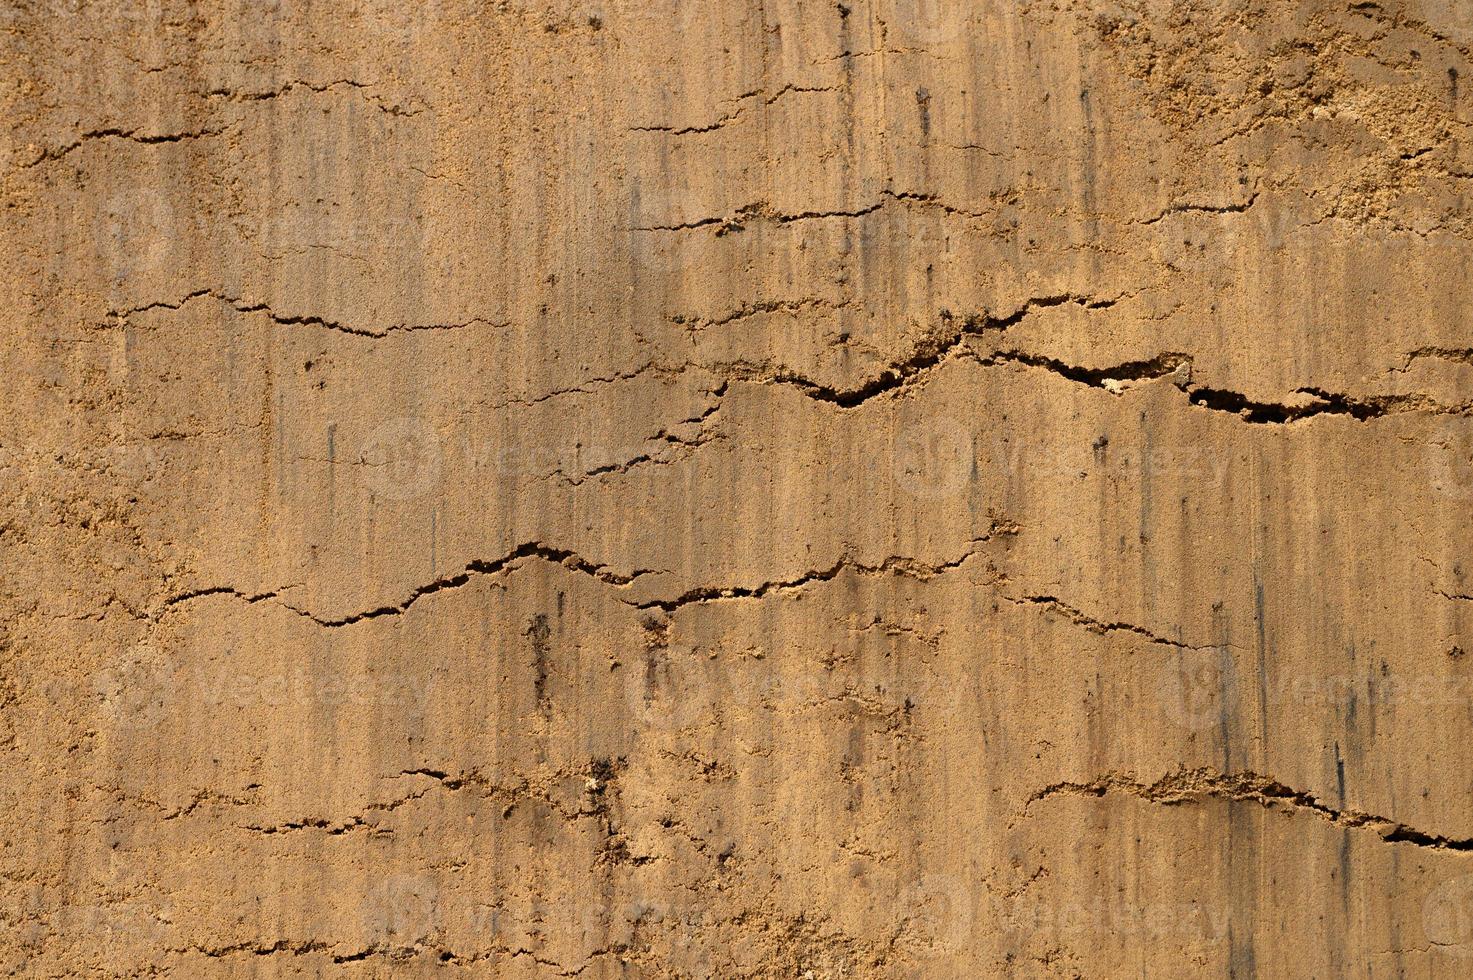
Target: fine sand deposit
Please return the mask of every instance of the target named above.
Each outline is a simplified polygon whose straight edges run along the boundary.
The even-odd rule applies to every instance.
[[[23,977],[1461,978],[1473,969],[1473,2],[1442,0],[5,0],[0,9],[0,367],[0,971]]]

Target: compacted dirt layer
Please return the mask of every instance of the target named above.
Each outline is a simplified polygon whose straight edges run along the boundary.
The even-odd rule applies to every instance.
[[[0,11],[0,761],[0,972],[26,977],[1459,978],[1473,970],[1473,3],[1449,0],[5,0]]]

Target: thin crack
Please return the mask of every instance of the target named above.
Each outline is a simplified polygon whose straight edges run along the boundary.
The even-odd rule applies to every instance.
[[[662,133],[674,137],[708,133],[722,129],[740,119],[746,111],[752,100],[762,95],[761,90],[743,94],[732,101],[739,103],[736,109],[722,116],[710,123],[679,127],[660,125],[643,125],[631,127],[631,132]],[[812,93],[841,91],[835,87],[807,87],[789,83],[772,95],[763,98],[762,105],[771,106],[788,93]]]
[[[62,159],[89,142],[106,139],[119,139],[146,145],[157,145],[222,136],[231,130],[231,125],[215,129],[208,128],[170,133],[150,133],[140,129],[127,129],[108,127],[84,131],[76,140],[64,145],[43,150],[35,159],[21,165],[22,169],[34,167],[46,162]],[[292,81],[275,90],[259,92],[244,92],[223,88],[216,88],[193,94],[206,99],[224,99],[236,102],[263,101],[274,99],[300,88],[321,94],[340,86],[349,86],[356,90],[372,88],[368,84],[341,78],[330,83],[319,85],[303,81]],[[364,94],[363,99],[388,115],[404,117],[417,115],[420,111],[385,102],[382,98]]]
[[[1035,595],[1016,597],[1003,595],[1006,600],[1017,605],[1040,605],[1059,613],[1072,622],[1100,636],[1115,632],[1125,632],[1143,637],[1154,644],[1195,651],[1222,649],[1227,644],[1210,644],[1196,645],[1169,639],[1140,626],[1122,621],[1106,622],[1090,615],[1052,596]]]
[[[752,303],[744,303],[735,309],[712,316],[679,314],[672,317],[672,322],[694,332],[710,327],[723,326],[752,317],[774,313],[786,313],[795,314],[807,309],[815,309],[831,312],[853,308],[855,304],[847,301],[837,302],[815,297],[795,300],[769,300]]]
[[[642,569],[626,574],[615,573],[606,566],[589,561],[569,550],[548,547],[535,541],[520,545],[498,559],[472,561],[459,572],[417,587],[402,601],[336,618],[323,617],[282,600],[278,591],[252,595],[230,587],[217,587],[194,590],[166,599],[151,618],[157,619],[165,612],[183,603],[207,596],[222,595],[238,598],[252,604],[269,600],[323,627],[340,628],[368,620],[402,615],[423,598],[444,591],[462,587],[476,577],[493,576],[513,569],[524,560],[541,560],[593,577],[606,584],[622,587],[655,570]]]
[[[304,830],[320,830],[331,836],[339,836],[348,834],[356,830],[365,829],[371,834],[380,833],[374,825],[367,822],[363,817],[355,816],[346,821],[336,822],[320,818],[303,818],[272,825],[241,825],[242,829],[269,836]]]
[[[176,955],[196,954],[211,958],[221,958],[238,955],[270,956],[281,954],[292,956],[301,956],[328,951],[333,947],[329,944],[313,940],[294,941],[282,939],[269,944],[258,942],[245,942],[216,947],[196,946],[166,948],[164,952]]]
[[[1355,809],[1331,807],[1307,791],[1293,789],[1274,779],[1246,771],[1229,774],[1206,768],[1188,770],[1184,768],[1147,785],[1125,775],[1109,773],[1087,783],[1069,782],[1055,783],[1033,794],[1024,806],[1024,816],[1034,803],[1056,796],[1103,797],[1112,794],[1128,795],[1157,805],[1170,806],[1200,802],[1205,799],[1220,799],[1238,802],[1253,802],[1274,811],[1311,813],[1337,827],[1369,830],[1386,842],[1405,843],[1429,849],[1461,852],[1473,850],[1473,838],[1455,838],[1423,831],[1394,820]]]
[[[611,571],[608,566],[592,562],[569,550],[553,548],[534,542],[519,546],[501,558],[471,562],[460,571],[417,587],[402,601],[335,618],[323,617],[281,599],[282,590],[253,594],[231,587],[209,587],[189,591],[167,598],[149,618],[157,621],[167,611],[203,597],[226,596],[252,604],[270,601],[325,628],[340,628],[375,619],[402,616],[424,597],[465,586],[476,577],[497,575],[515,570],[523,561],[542,560],[591,577],[617,588],[625,588],[646,575],[665,573],[658,569],[638,569],[626,574]],[[978,553],[977,545],[995,536],[1018,534],[1018,524],[995,518],[986,534],[973,539],[968,551],[956,559],[932,565],[906,556],[891,556],[872,566],[844,556],[827,568],[814,570],[790,580],[771,581],[752,586],[701,586],[671,598],[642,601],[622,599],[624,603],[640,609],[659,609],[670,612],[686,605],[721,599],[762,598],[770,594],[796,590],[814,583],[832,580],[847,570],[863,575],[893,575],[925,580],[961,566]]]
[[[672,613],[687,605],[734,599],[761,599],[771,594],[799,590],[816,583],[831,581],[847,571],[866,576],[899,576],[925,581],[962,566],[979,552],[977,545],[991,539],[993,534],[1016,533],[1016,526],[1009,522],[995,521],[987,534],[972,540],[970,548],[958,558],[937,564],[929,564],[910,557],[891,556],[876,564],[867,564],[845,556],[826,568],[809,571],[792,579],[767,581],[754,586],[703,586],[694,588],[672,598],[631,603],[642,609],[659,609],[667,613]]]
[[[276,89],[261,91],[244,91],[220,87],[210,89],[198,94],[207,99],[222,99],[234,102],[253,102],[274,100],[298,89],[304,89],[319,94],[328,92],[343,85],[359,92],[376,87],[371,84],[348,79],[339,79],[329,83],[317,84],[301,80],[290,81]],[[377,109],[392,116],[407,117],[418,115],[422,109],[411,109],[385,101],[379,96],[363,94],[362,98]]]
[[[717,402],[696,415],[667,426],[645,441],[664,444],[655,452],[642,453],[628,460],[600,465],[575,476],[567,476],[559,470],[554,473],[570,486],[578,486],[590,479],[602,476],[626,473],[644,464],[671,465],[676,461],[663,458],[663,454],[674,449],[696,450],[712,442],[727,438],[722,433],[708,429],[706,424],[721,410],[728,385],[724,383],[710,394]],[[692,437],[671,431],[684,426],[695,426],[698,430]]]
[[[915,192],[884,189],[873,203],[850,209],[820,210],[807,210],[799,212],[779,212],[763,201],[746,204],[726,214],[701,218],[673,224],[661,225],[633,226],[627,230],[642,232],[683,232],[718,225],[718,235],[743,230],[748,221],[764,221],[779,225],[786,225],[813,220],[861,218],[882,210],[892,203],[937,209],[949,215],[978,219],[990,217],[994,212],[972,211],[945,203],[938,195]]]
[[[396,332],[435,331],[459,330],[479,324],[502,328],[509,326],[508,322],[500,322],[478,317],[459,323],[429,324],[399,324],[377,329],[355,327],[316,316],[294,316],[277,314],[265,303],[252,303],[209,289],[200,289],[187,294],[177,302],[157,301],[124,310],[109,311],[108,316],[114,319],[126,319],[132,315],[159,310],[178,310],[197,299],[209,297],[243,314],[263,313],[276,324],[286,326],[309,325],[366,338],[382,338]]]
[[[1256,188],[1245,202],[1223,205],[1179,203],[1169,206],[1156,215],[1140,220],[1141,224],[1155,224],[1173,214],[1192,213],[1215,214],[1241,214],[1251,209],[1260,196],[1260,191]]]
[[[148,145],[176,143],[220,136],[229,131],[230,127],[159,134],[113,128],[92,130],[82,133],[78,139],[66,145],[43,150],[35,159],[21,165],[22,169],[34,167],[46,162],[62,159],[89,142],[107,139],[118,139]]]

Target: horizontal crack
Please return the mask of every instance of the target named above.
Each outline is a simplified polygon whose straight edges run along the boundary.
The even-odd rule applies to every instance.
[[[370,84],[349,79],[339,79],[332,82],[316,84],[302,80],[292,80],[272,90],[249,91],[217,87],[200,93],[201,97],[236,102],[256,102],[273,100],[300,89],[320,94],[328,92],[340,87],[346,87],[361,93],[374,87]],[[385,101],[381,97],[363,94],[361,98],[388,115],[406,117],[417,115],[423,110],[418,108],[410,109]]]
[[[230,587],[213,587],[189,591],[166,599],[149,618],[156,620],[172,608],[203,597],[228,596],[253,604],[269,600],[321,626],[336,629],[369,620],[403,615],[420,600],[435,593],[460,588],[479,576],[490,576],[514,570],[520,561],[542,560],[589,576],[620,589],[658,570],[641,568],[628,574],[615,573],[568,550],[551,548],[538,543],[527,543],[496,560],[471,562],[460,572],[415,588],[403,601],[336,618],[325,618],[280,599],[282,590],[253,594]],[[873,566],[844,556],[828,568],[810,571],[791,580],[771,581],[752,586],[701,586],[671,598],[642,601],[623,599],[623,603],[641,609],[658,609],[671,612],[683,606],[720,599],[761,598],[769,594],[798,589],[814,583],[832,580],[847,570],[866,575],[895,575],[924,580],[962,565],[977,553],[976,545],[998,535],[1013,535],[1019,532],[1018,524],[995,518],[986,534],[972,540],[973,547],[957,559],[933,565],[909,557],[892,556]]]
[[[891,556],[876,564],[866,564],[846,556],[824,569],[811,570],[793,579],[769,581],[752,586],[703,586],[691,589],[673,598],[646,601],[635,604],[642,609],[659,609],[669,613],[688,605],[728,599],[760,599],[771,594],[800,589],[816,583],[831,581],[846,571],[869,576],[891,575],[925,580],[962,566],[978,553],[977,544],[990,540],[995,535],[1009,535],[1018,533],[1018,526],[1010,521],[995,520],[987,533],[972,540],[970,548],[958,558],[937,564],[929,564],[910,557]]]
[[[1473,364],[1473,348],[1452,348],[1437,346],[1424,346],[1407,353],[1402,367],[1389,369],[1390,372],[1405,373],[1410,370],[1412,363],[1422,359],[1435,359],[1458,363]]]
[[[614,944],[592,950],[586,954],[584,964],[570,967],[527,948],[497,944],[478,949],[474,952],[462,952],[422,939],[411,944],[374,943],[365,947],[351,947],[345,941],[295,940],[281,939],[273,942],[259,940],[220,946],[199,945],[163,948],[163,952],[174,955],[195,955],[213,958],[244,956],[268,957],[279,956],[299,957],[313,955],[329,956],[334,965],[361,963],[371,960],[383,960],[398,964],[424,957],[431,958],[441,966],[467,966],[499,957],[532,959],[536,964],[552,968],[557,976],[580,977],[595,960],[622,952],[624,947]],[[331,951],[345,947],[353,951],[337,953]]]
[[[167,608],[199,599],[219,595],[231,596],[252,604],[276,598],[280,594],[280,590],[257,593],[246,593],[230,586],[216,586],[191,590],[171,596],[162,603],[160,609],[152,618],[156,619]]]
[[[1156,215],[1139,221],[1143,224],[1156,224],[1170,215],[1185,213],[1222,214],[1240,214],[1249,210],[1256,202],[1261,194],[1256,188],[1246,201],[1239,203],[1220,205],[1181,203],[1171,205]]]
[[[722,215],[709,216],[671,224],[632,226],[626,230],[640,232],[680,232],[715,226],[718,236],[742,231],[749,222],[765,222],[776,225],[789,225],[806,221],[832,219],[856,219],[876,213],[893,203],[937,210],[949,215],[974,219],[984,219],[992,216],[996,211],[973,211],[946,203],[937,195],[908,191],[885,189],[874,202],[851,209],[809,210],[794,212],[780,212],[764,201],[751,202]]]
[[[1433,414],[1468,414],[1470,405],[1445,405],[1423,394],[1386,395],[1361,397],[1310,387],[1296,389],[1294,393],[1307,396],[1314,401],[1299,405],[1255,401],[1238,392],[1192,386],[1186,386],[1191,403],[1217,411],[1235,414],[1247,422],[1258,424],[1283,424],[1324,415],[1338,415],[1364,421],[1410,412],[1421,412]]]
[[[422,598],[439,592],[464,586],[475,577],[496,575],[511,568],[518,561],[529,559],[546,561],[592,577],[607,584],[624,587],[653,570],[639,570],[627,575],[612,572],[604,565],[593,563],[569,550],[548,547],[538,543],[524,543],[502,557],[488,561],[475,561],[466,565],[463,571],[417,588],[401,602],[333,619],[322,618],[291,606],[287,607],[323,626],[332,627],[348,626],[366,620],[403,614]]]
[[[780,370],[766,373],[748,370],[744,377],[738,365],[706,366],[712,370],[725,369],[728,375],[744,380],[782,384],[797,388],[810,398],[834,404],[845,409],[858,407],[873,399],[894,393],[910,386],[961,350],[969,337],[1007,330],[1038,310],[1073,304],[1086,309],[1102,309],[1113,305],[1114,301],[1068,293],[1029,298],[1006,314],[981,313],[958,317],[949,311],[942,310],[940,336],[932,335],[921,341],[909,357],[895,361],[866,382],[852,388],[838,388],[816,382],[795,372]]]
[[[400,324],[377,329],[350,326],[316,316],[279,315],[264,303],[248,303],[210,289],[201,289],[190,293],[177,302],[159,301],[120,311],[110,311],[108,316],[114,319],[126,319],[131,315],[159,310],[179,310],[195,300],[209,297],[243,314],[263,313],[275,323],[286,326],[309,325],[362,337],[383,338],[394,332],[457,330],[480,324],[503,328],[510,324],[477,317],[461,323],[431,324]]]
[[[1166,638],[1140,626],[1120,621],[1104,622],[1052,596],[1025,596],[1021,598],[1003,595],[1006,600],[1017,605],[1037,605],[1046,607],[1061,614],[1072,622],[1100,635],[1116,632],[1126,632],[1143,637],[1155,644],[1194,651],[1222,649],[1226,644],[1214,644],[1194,645]]]
[[[1025,804],[1025,811],[1038,801],[1058,796],[1103,797],[1112,793],[1126,795],[1164,806],[1194,803],[1213,798],[1239,802],[1253,802],[1270,809],[1310,813],[1338,827],[1372,831],[1386,842],[1405,843],[1436,850],[1473,851],[1473,838],[1453,838],[1418,830],[1400,822],[1354,809],[1333,808],[1306,791],[1295,790],[1273,779],[1247,771],[1229,774],[1206,768],[1188,770],[1184,768],[1147,785],[1125,775],[1110,773],[1086,783],[1059,782],[1034,793]]]
[[[287,609],[324,627],[339,628],[367,620],[402,615],[417,602],[429,595],[461,587],[480,576],[492,576],[511,569],[523,560],[542,560],[595,578],[604,583],[623,587],[654,570],[641,569],[626,575],[610,571],[607,566],[588,561],[570,550],[554,548],[532,542],[520,545],[502,557],[492,560],[477,560],[468,564],[459,572],[418,587],[401,601],[337,618],[325,618],[281,600],[280,590],[252,595],[230,587],[214,587],[189,591],[165,600],[151,618],[156,619],[173,607],[203,597],[222,595],[238,598],[251,604],[271,600]]]
[[[1189,385],[1192,358],[1184,353],[1166,352],[1149,359],[1128,362],[1105,368],[1087,368],[1068,364],[1053,358],[1016,350],[1001,350],[978,360],[985,365],[1008,362],[1043,368],[1077,383],[1120,393],[1127,383],[1175,376],[1182,387]]]
[[[317,953],[325,953],[333,947],[329,944],[312,940],[293,941],[282,939],[272,943],[248,942],[212,947],[198,946],[166,948],[164,952],[177,955],[195,954],[211,958],[221,958],[238,955],[251,955],[264,957],[276,955],[301,956]]]
[[[78,139],[69,144],[44,150],[34,159],[20,166],[24,168],[36,167],[42,163],[61,159],[89,142],[107,139],[115,139],[150,145],[176,143],[224,135],[230,128],[226,127],[218,129],[206,129],[173,133],[155,134],[132,130],[109,128],[93,130],[82,133]]]
[[[304,830],[320,830],[331,836],[339,836],[348,834],[355,830],[366,829],[371,834],[375,833],[375,827],[360,816],[355,816],[346,821],[336,822],[320,818],[304,818],[271,825],[242,825],[242,829],[268,836]]]
[[[1074,382],[1120,394],[1130,382],[1168,378],[1188,396],[1190,404],[1235,416],[1250,424],[1285,424],[1325,415],[1345,416],[1362,422],[1398,414],[1418,412],[1432,414],[1467,415],[1473,412],[1473,402],[1456,405],[1443,404],[1424,394],[1357,396],[1311,387],[1296,388],[1294,393],[1308,399],[1298,404],[1256,401],[1238,392],[1196,385],[1192,380],[1192,356],[1178,352],[1165,352],[1149,359],[1127,362],[1107,368],[1088,368],[1068,364],[1051,357],[1015,350],[1002,350],[975,360],[986,367],[1008,362],[1042,368]]]
[[[84,131],[71,143],[46,149],[33,159],[21,165],[23,169],[63,158],[89,142],[107,139],[125,140],[144,145],[170,144],[224,135],[233,127],[226,127],[169,133],[150,133],[142,130],[108,127]],[[243,91],[224,88],[215,88],[193,94],[205,99],[221,99],[234,102],[259,102],[273,100],[300,88],[321,94],[342,86],[362,91],[373,87],[368,84],[347,79],[340,79],[329,83],[317,84],[299,80],[289,81],[277,89],[262,91]],[[380,97],[363,94],[364,100],[386,114],[405,117],[419,114],[420,108],[410,109],[385,101]]]
[[[722,326],[745,319],[766,314],[779,313],[795,314],[804,310],[813,309],[831,312],[855,307],[851,301],[836,302],[818,298],[806,298],[795,300],[769,300],[751,303],[744,303],[736,309],[714,316],[678,315],[672,317],[672,322],[693,333],[714,326]]]
[[[680,127],[660,125],[644,125],[631,127],[632,132],[651,132],[677,136],[709,133],[723,128],[741,118],[753,100],[761,97],[763,105],[770,106],[789,93],[816,93],[841,91],[834,87],[807,87],[789,83],[771,96],[764,96],[760,90],[742,95],[732,101],[739,103],[736,109],[720,117],[711,123]]]
[[[659,447],[656,451],[643,453],[624,461],[599,465],[575,476],[564,475],[561,470],[554,472],[571,486],[578,486],[590,479],[601,476],[626,473],[644,464],[670,465],[677,460],[663,458],[664,452],[680,449],[693,451],[725,437],[722,433],[708,429],[706,425],[721,410],[728,385],[724,383],[710,393],[717,401],[698,414],[667,426],[645,441],[656,443]],[[683,427],[697,427],[697,432],[688,435],[673,431]]]

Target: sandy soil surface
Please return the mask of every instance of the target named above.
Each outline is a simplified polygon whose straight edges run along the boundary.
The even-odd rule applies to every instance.
[[[1468,977],[1473,966],[1473,7],[1467,0],[201,0],[8,0],[0,9],[0,371],[0,972],[37,977],[1318,977]]]

